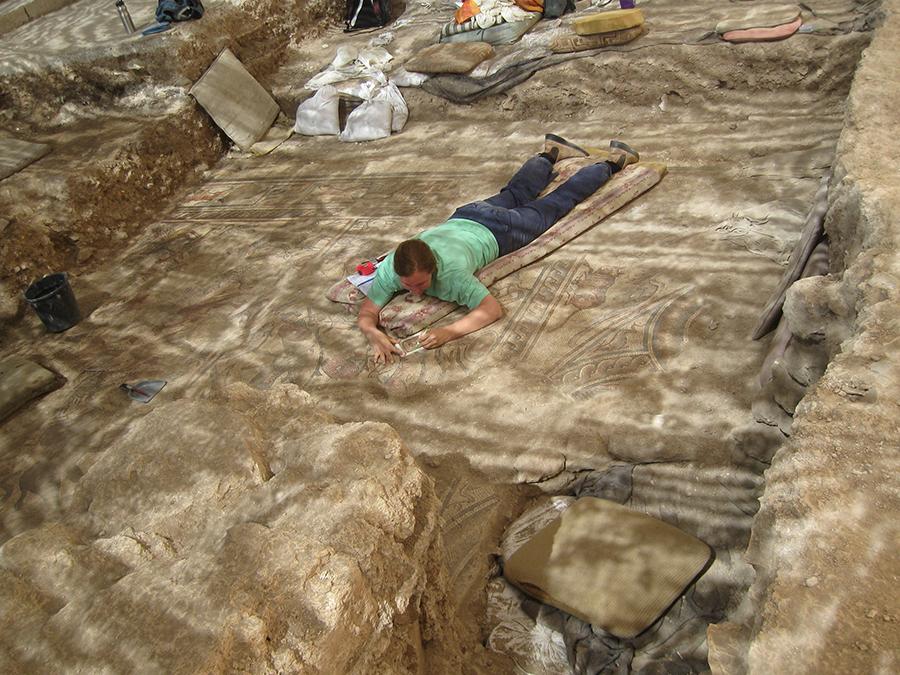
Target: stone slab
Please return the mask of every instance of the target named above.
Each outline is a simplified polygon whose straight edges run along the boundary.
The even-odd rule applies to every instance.
[[[77,0],[26,0],[15,2],[7,2],[0,6],[0,35],[10,32],[35,19],[74,3]]]
[[[20,6],[12,9],[0,11],[0,35],[11,32],[15,30],[28,22],[30,18],[24,7]]]
[[[16,173],[39,159],[50,152],[51,148],[48,144],[35,143],[9,137],[0,138],[0,180]]]

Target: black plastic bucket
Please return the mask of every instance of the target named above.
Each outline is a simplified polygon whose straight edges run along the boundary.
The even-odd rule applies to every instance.
[[[78,305],[69,283],[66,273],[54,273],[46,276],[32,284],[24,293],[26,302],[32,306],[49,332],[62,332],[78,323],[81,317]]]

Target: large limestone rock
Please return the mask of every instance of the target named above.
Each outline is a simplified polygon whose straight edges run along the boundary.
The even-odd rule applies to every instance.
[[[4,672],[188,672],[411,673],[423,670],[422,640],[450,637],[437,625],[443,616],[442,557],[436,525],[439,505],[432,486],[390,426],[371,423],[337,424],[318,411],[304,392],[287,384],[265,393],[243,387],[233,388],[222,401],[177,401],[160,405],[134,423],[124,436],[85,467],[60,521],[47,523],[8,540],[0,550],[0,668]]]
[[[841,342],[848,337],[849,322],[852,317],[852,313],[841,293],[841,285],[834,277],[820,276],[811,276],[797,281],[788,289],[783,310],[792,334],[802,339],[824,342],[830,347],[829,352],[833,353]]]

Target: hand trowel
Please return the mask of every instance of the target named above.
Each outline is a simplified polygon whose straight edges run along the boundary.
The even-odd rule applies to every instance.
[[[145,403],[150,402],[155,396],[168,382],[161,380],[148,380],[139,382],[133,385],[122,383],[119,388],[126,392],[133,399]]]

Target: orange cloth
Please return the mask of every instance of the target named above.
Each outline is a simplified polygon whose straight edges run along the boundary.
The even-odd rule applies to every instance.
[[[460,25],[480,12],[480,7],[475,0],[464,0],[462,5],[455,13],[455,22]]]
[[[525,11],[532,12],[543,12],[544,6],[544,0],[515,0],[515,4]]]

